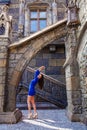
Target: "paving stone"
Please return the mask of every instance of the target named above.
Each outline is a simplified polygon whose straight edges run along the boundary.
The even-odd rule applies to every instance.
[[[66,110],[37,110],[38,114],[38,119],[29,120],[27,117],[28,111],[26,110],[22,110],[23,116],[22,120],[16,124],[1,124],[0,126],[0,130],[87,130],[87,125],[86,127],[83,123],[77,122],[72,122],[69,120],[68,119],[66,115]]]

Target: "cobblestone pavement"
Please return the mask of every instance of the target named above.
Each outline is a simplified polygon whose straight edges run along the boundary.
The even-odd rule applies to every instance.
[[[27,117],[27,115],[28,111],[26,110],[24,110],[22,111],[24,116],[23,117],[22,121],[21,121],[16,124],[0,124],[0,130],[87,130],[87,125],[86,127],[83,123],[77,122],[70,122],[67,117],[66,114],[66,110],[61,110],[55,109],[53,110],[38,110],[38,119],[29,120]]]

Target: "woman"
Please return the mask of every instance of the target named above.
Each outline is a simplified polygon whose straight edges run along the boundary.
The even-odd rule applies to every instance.
[[[29,119],[36,118],[38,118],[38,115],[36,109],[35,98],[34,100],[35,92],[35,87],[37,83],[38,83],[41,89],[42,89],[43,85],[43,76],[40,72],[44,69],[46,68],[43,66],[42,66],[37,70],[36,71],[34,75],[34,79],[30,82],[29,87],[27,100],[28,108],[29,113],[28,116]],[[31,109],[31,104],[32,104],[34,111],[34,115],[32,114]]]

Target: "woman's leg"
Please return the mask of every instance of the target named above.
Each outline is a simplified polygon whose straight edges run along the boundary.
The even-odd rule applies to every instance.
[[[27,98],[28,110],[29,116],[27,117],[31,118],[32,115],[31,110],[31,104],[32,96],[28,96]]]
[[[32,100],[31,101],[34,111],[34,113],[38,113],[36,111],[36,105],[34,96],[32,96]]]
[[[36,109],[36,105],[35,100],[33,95],[32,98],[31,102],[34,110],[34,114],[33,117],[34,119],[38,118],[38,115]]]

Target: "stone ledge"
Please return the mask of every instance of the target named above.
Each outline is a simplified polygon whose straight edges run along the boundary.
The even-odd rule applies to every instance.
[[[0,124],[14,124],[21,120],[22,116],[22,112],[18,109],[14,110],[16,111],[10,112],[4,112],[0,113]]]

